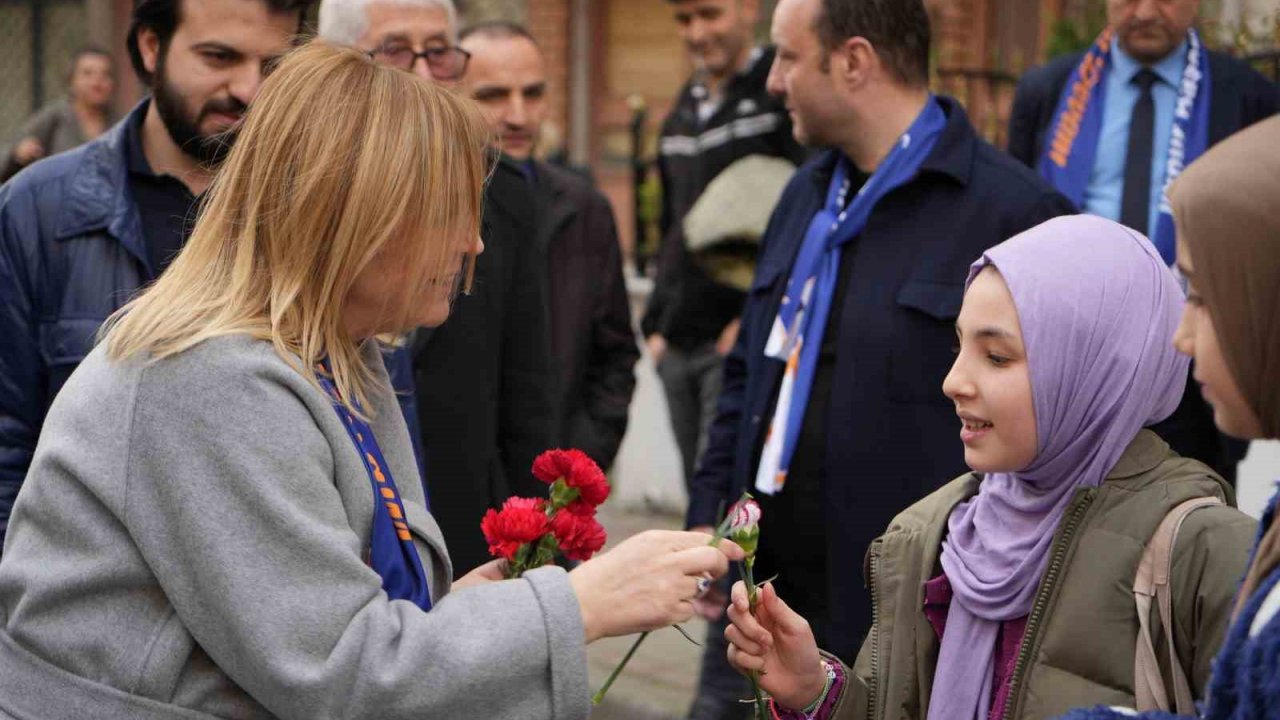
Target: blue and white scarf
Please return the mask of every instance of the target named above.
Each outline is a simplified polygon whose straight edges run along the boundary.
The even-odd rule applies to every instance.
[[[946,125],[946,117],[935,97],[930,96],[921,112],[845,209],[845,201],[851,186],[851,162],[842,156],[838,159],[824,206],[812,219],[792,269],[780,307],[764,352],[766,356],[786,363],[782,383],[760,461],[755,488],[769,496],[782,490],[797,445],[838,277],[842,247],[860,233],[876,204],[888,193],[913,179]]]
[[[1066,83],[1050,126],[1047,143],[1038,164],[1039,174],[1077,205],[1082,206],[1095,159],[1101,130],[1106,79],[1111,67],[1112,33],[1109,28],[1100,35]],[[1210,78],[1206,63],[1205,50],[1196,31],[1188,31],[1187,57],[1175,107],[1161,200],[1155,227],[1150,238],[1168,265],[1174,262],[1175,236],[1172,213],[1167,194],[1170,185],[1188,164],[1204,153],[1208,145],[1208,119],[1210,100]]]

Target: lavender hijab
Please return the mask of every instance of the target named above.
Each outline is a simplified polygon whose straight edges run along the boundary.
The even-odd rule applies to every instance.
[[[1029,615],[1057,525],[1078,489],[1098,487],[1142,428],[1173,413],[1184,391],[1189,361],[1171,345],[1184,302],[1180,287],[1152,244],[1145,237],[1116,223],[1093,216],[1079,215],[1052,219],[989,250],[971,268],[968,283],[987,265],[995,267],[1008,285],[1017,310],[1030,373],[1038,446],[1036,460],[1018,472],[985,474],[977,496],[953,510],[940,562],[954,590],[938,661],[928,712],[928,720],[986,720],[990,710],[999,623]]]

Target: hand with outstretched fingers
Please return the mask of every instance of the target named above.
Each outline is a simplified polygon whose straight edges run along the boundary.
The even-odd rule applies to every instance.
[[[792,710],[804,708],[817,699],[824,690],[827,674],[822,666],[820,653],[809,623],[787,605],[777,594],[771,583],[762,585],[755,615],[750,614],[746,585],[738,581],[733,588],[728,613],[731,624],[726,630],[726,637],[729,642],[728,662],[740,672],[757,671],[761,686],[781,705]]]
[[[700,594],[706,578],[719,578],[727,572],[730,561],[742,560],[744,553],[740,547],[726,539],[712,547],[703,533],[649,530],[629,538],[613,548],[583,563],[569,573],[570,581],[578,598],[587,643],[602,638],[649,631],[688,620],[695,614],[694,599]]]

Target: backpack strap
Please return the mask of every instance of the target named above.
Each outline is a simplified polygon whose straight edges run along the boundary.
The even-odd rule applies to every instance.
[[[1135,652],[1135,693],[1137,708],[1140,712],[1155,710],[1170,712],[1176,709],[1179,714],[1195,714],[1193,694],[1176,652],[1172,619],[1170,580],[1174,548],[1180,527],[1188,515],[1199,508],[1223,504],[1218,497],[1202,497],[1185,501],[1170,511],[1157,528],[1142,555],[1134,581],[1133,590],[1140,627]],[[1168,648],[1176,707],[1171,707],[1151,637],[1150,618],[1153,597],[1156,601]]]

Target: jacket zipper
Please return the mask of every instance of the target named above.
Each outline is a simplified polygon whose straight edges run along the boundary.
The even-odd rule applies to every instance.
[[[1062,569],[1066,553],[1071,544],[1071,540],[1084,514],[1094,499],[1094,491],[1090,490],[1078,499],[1068,514],[1062,535],[1054,546],[1044,579],[1038,591],[1027,623],[1014,672],[1010,682],[1009,704],[1004,711],[1003,720],[1013,720],[1014,712],[1021,703],[1021,685],[1023,677],[1030,662],[1036,634],[1051,595]]]
[[[876,583],[879,561],[879,553],[881,540],[877,539],[871,546],[868,553],[868,586],[871,597],[872,609],[872,619],[869,639],[871,643],[870,668],[870,676],[868,686],[868,718],[877,718],[877,693],[880,679],[879,636],[879,601]]]

